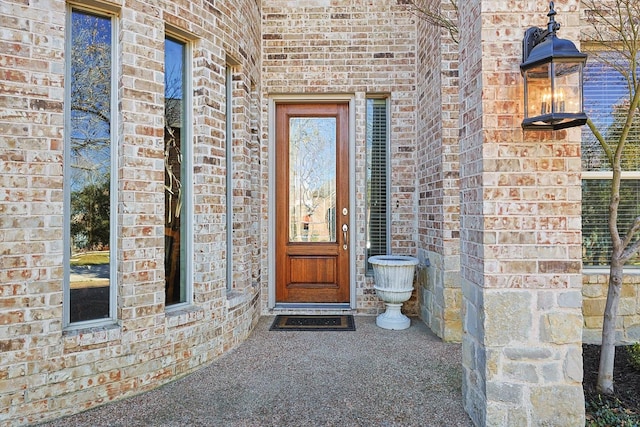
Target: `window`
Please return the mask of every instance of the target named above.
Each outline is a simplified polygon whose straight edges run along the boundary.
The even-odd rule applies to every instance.
[[[192,155],[191,145],[187,142],[191,139],[190,116],[187,107],[190,103],[190,93],[187,76],[190,70],[188,61],[189,51],[187,44],[167,35],[165,39],[165,116],[164,139],[165,189],[165,305],[169,306],[191,302],[191,259],[192,189],[191,183]]]
[[[112,42],[115,38],[115,20],[109,16],[104,16],[69,7],[67,26],[66,69],[65,118],[65,149],[64,153],[65,201],[64,217],[65,239],[64,263],[65,271],[64,304],[64,324],[91,325],[115,318],[115,263],[116,243],[115,234],[116,190],[115,179],[116,137],[116,100],[114,95],[115,53]]]
[[[234,249],[233,222],[233,215],[234,211],[233,202],[233,106],[233,65],[227,64],[225,70],[225,135],[226,183],[226,286],[227,290],[233,290],[233,253]]]
[[[389,179],[388,114],[387,99],[381,98],[367,98],[366,103],[366,176],[367,193],[366,232],[366,260],[371,256],[387,254],[389,249],[389,231],[388,226],[389,220],[388,197],[390,184]],[[367,262],[367,272],[372,272],[372,266]]]
[[[611,243],[608,227],[608,212],[611,189],[611,168],[602,148],[588,127],[584,126],[582,132],[582,163],[583,169],[582,196],[583,262],[585,266],[597,267],[609,265],[611,253]],[[618,140],[629,104],[629,93],[626,80],[618,68],[628,69],[628,63],[621,59],[620,55],[612,52],[596,52],[590,59],[585,69],[584,80],[584,103],[586,112],[608,141],[614,146]],[[621,234],[625,233],[634,218],[640,215],[640,115],[637,114],[625,147],[622,164],[623,173],[620,193],[621,199],[618,216],[618,223]],[[636,256],[629,264],[640,266],[640,257]]]

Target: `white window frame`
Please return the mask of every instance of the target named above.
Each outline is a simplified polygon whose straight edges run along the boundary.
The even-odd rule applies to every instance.
[[[225,148],[226,170],[225,174],[226,190],[226,259],[226,288],[227,292],[233,291],[233,275],[234,265],[233,258],[234,245],[233,222],[234,211],[233,194],[233,121],[233,80],[234,66],[233,61],[228,58],[225,67]]]
[[[64,93],[64,143],[65,147],[63,157],[64,173],[64,195],[63,244],[64,248],[63,259],[64,282],[63,287],[63,328],[68,329],[86,328],[111,324],[116,321],[117,287],[117,239],[118,175],[118,148],[119,136],[118,131],[119,125],[118,94],[119,46],[117,42],[119,29],[117,16],[114,10],[103,10],[83,7],[73,4],[67,4],[66,10],[65,73],[65,82],[70,82],[72,38],[70,37],[72,25],[72,15],[75,10],[82,12],[94,14],[111,20],[111,40],[110,135],[111,139],[110,148],[110,170],[111,174],[110,189],[110,242],[109,317],[77,322],[70,322],[70,263],[71,253],[70,222],[71,196],[69,166],[70,162],[71,98],[71,84],[65,84]]]
[[[181,246],[181,265],[184,265],[183,273],[185,277],[184,284],[185,301],[165,306],[165,312],[176,311],[193,304],[194,300],[193,274],[194,242],[194,220],[193,161],[194,157],[193,148],[194,135],[193,128],[193,89],[192,80],[193,70],[192,66],[193,60],[193,41],[185,37],[181,31],[167,26],[165,30],[165,35],[163,42],[167,37],[184,44],[183,73],[183,118],[181,132],[181,149],[183,156],[182,176],[183,194],[183,204],[184,212],[181,218],[182,223],[181,228],[185,231],[184,244],[184,253]]]

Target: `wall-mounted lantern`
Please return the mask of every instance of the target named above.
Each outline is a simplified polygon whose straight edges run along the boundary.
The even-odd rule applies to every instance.
[[[556,31],[560,28],[560,24],[555,22],[554,2],[550,2],[548,17],[549,21],[546,29],[534,27],[528,29],[525,33],[523,41],[523,61],[520,67],[524,80],[524,93],[525,111],[522,129],[539,130],[557,130],[586,124],[587,117],[583,110],[583,68],[587,58],[586,54],[580,52],[572,41],[560,39],[556,36]]]

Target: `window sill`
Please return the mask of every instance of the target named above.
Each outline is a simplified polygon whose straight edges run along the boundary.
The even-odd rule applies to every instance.
[[[165,313],[166,324],[168,328],[173,328],[187,325],[198,321],[204,319],[204,310],[198,306],[188,305],[190,306],[185,306],[178,309],[172,310]]]
[[[119,343],[122,337],[122,330],[119,324],[115,324],[74,329],[70,329],[63,331],[62,335],[65,353],[69,353],[86,350],[88,347],[94,349],[108,346],[112,343]]]
[[[251,294],[248,292],[242,292],[237,290],[227,291],[227,308],[232,309],[249,301]]]

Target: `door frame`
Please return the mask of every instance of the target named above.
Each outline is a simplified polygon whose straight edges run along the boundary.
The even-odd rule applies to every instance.
[[[356,208],[355,187],[356,176],[355,161],[355,98],[353,94],[330,94],[326,95],[302,94],[286,94],[282,95],[269,95],[268,100],[268,229],[268,309],[316,309],[320,310],[351,309],[356,309],[356,252],[357,242],[355,238],[357,226],[355,212]],[[349,242],[355,242],[349,245],[349,303],[276,303],[276,280],[275,276],[276,266],[276,238],[275,234],[276,222],[276,175],[275,170],[276,154],[276,139],[275,135],[276,123],[276,105],[285,103],[307,103],[311,104],[328,103],[347,103],[349,108],[348,117],[348,136],[350,177],[349,178],[349,199],[350,211],[348,215],[350,224],[349,235]]]

